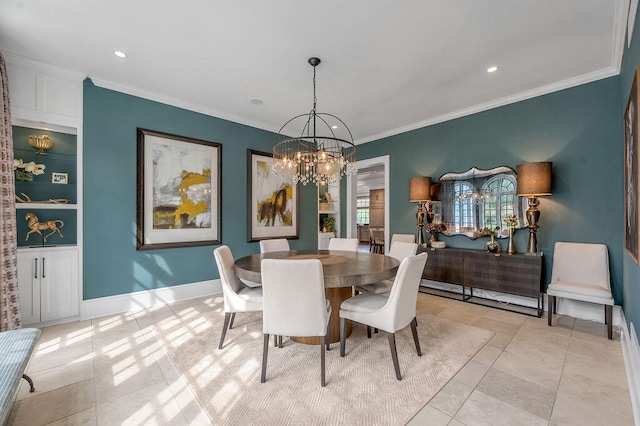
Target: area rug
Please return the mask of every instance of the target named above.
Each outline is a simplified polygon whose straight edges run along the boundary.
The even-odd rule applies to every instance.
[[[418,330],[423,356],[417,356],[409,327],[397,334],[396,341],[403,380],[396,380],[386,333],[380,332],[367,339],[365,326],[354,324],[352,335],[347,340],[346,357],[339,356],[339,343],[332,344],[326,359],[326,388],[320,387],[320,351],[319,346],[300,344],[284,338],[284,348],[274,348],[272,338],[269,347],[266,383],[260,384],[263,334],[261,313],[237,313],[234,328],[228,331],[223,350],[217,349],[224,316],[221,304],[218,310],[178,315],[156,324],[154,329],[172,360],[214,424],[243,425],[321,424],[326,425],[402,425],[409,421],[466,363],[493,336],[492,332],[423,313],[418,314]]]

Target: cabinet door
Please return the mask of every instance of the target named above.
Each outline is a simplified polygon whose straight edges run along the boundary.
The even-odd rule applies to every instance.
[[[38,253],[28,252],[19,252],[17,258],[17,271],[22,323],[26,325],[40,322],[40,277],[42,272],[39,260]]]
[[[46,321],[74,316],[78,315],[79,308],[78,297],[79,290],[78,285],[78,255],[76,250],[65,250],[52,252],[42,253],[40,260],[43,273],[41,279],[41,321]]]

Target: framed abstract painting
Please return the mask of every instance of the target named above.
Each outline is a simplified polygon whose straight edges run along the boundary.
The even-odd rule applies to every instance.
[[[640,121],[638,117],[640,102],[638,89],[640,76],[640,64],[636,68],[624,117],[624,126],[625,160],[624,165],[625,221],[625,246],[627,251],[637,264],[639,261],[639,246],[640,238],[638,225],[639,219],[638,213],[639,209],[638,189],[639,179],[638,173],[639,169],[638,164],[639,160],[638,155],[638,135],[640,134],[639,127]]]
[[[249,242],[276,238],[299,239],[298,213],[299,209],[299,187],[291,181],[281,176],[275,175],[272,171],[273,157],[271,153],[249,150],[247,152],[247,214],[247,238]]]
[[[221,144],[142,129],[137,129],[137,219],[136,248],[140,250],[221,244]]]

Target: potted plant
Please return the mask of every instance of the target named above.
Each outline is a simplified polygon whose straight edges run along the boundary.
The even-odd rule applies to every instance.
[[[334,237],[337,237],[337,231],[335,227],[335,218],[331,216],[329,216],[323,219],[323,231],[326,232],[332,232],[334,233]]]

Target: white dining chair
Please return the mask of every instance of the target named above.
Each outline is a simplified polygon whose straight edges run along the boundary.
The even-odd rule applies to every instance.
[[[260,240],[259,244],[260,248],[260,253],[265,253],[281,251],[290,251],[290,247],[289,243],[287,239],[270,239],[268,240]]]
[[[231,251],[228,246],[224,245],[217,248],[213,251],[216,263],[219,271],[223,294],[225,318],[218,349],[222,349],[225,337],[228,330],[232,328],[236,312],[242,312],[261,311],[263,302],[262,287],[250,287],[243,283],[236,275],[234,269],[234,259]]]
[[[402,380],[396,346],[395,333],[409,325],[411,326],[414,342],[418,356],[422,356],[417,331],[416,309],[418,290],[422,274],[427,258],[427,252],[405,258],[401,263],[390,293],[389,297],[371,293],[365,293],[354,296],[342,302],[340,310],[340,356],[345,357],[347,319],[367,325],[368,334],[370,335],[370,328],[374,327],[387,332],[393,364],[395,369],[397,380]]]
[[[393,234],[391,240],[390,250],[393,246],[394,242],[404,242],[415,243],[416,237],[415,235],[411,234]]]
[[[320,259],[302,259],[298,260],[278,259],[264,259],[261,263],[261,271],[263,290],[263,331],[264,335],[261,382],[265,383],[269,340],[270,334],[281,336],[315,337],[319,336],[323,338],[324,344],[320,344],[321,350],[321,386],[325,387],[325,347],[329,350],[329,320],[331,312],[329,301],[325,298],[324,277],[322,265]]]
[[[547,287],[548,303],[548,325],[552,327],[553,313],[557,311],[556,306],[556,298],[563,298],[604,305],[608,339],[612,340],[612,310],[614,303],[611,290],[608,254],[607,246],[603,244],[556,242],[554,248],[551,283]]]
[[[331,238],[329,241],[328,250],[356,251],[358,251],[359,241],[357,238]]]
[[[400,263],[404,258],[416,255],[418,245],[416,243],[397,241],[392,243],[388,256],[396,258]],[[355,287],[358,292],[367,292],[377,294],[384,294],[389,293],[393,284],[393,280],[385,280],[383,281]]]

